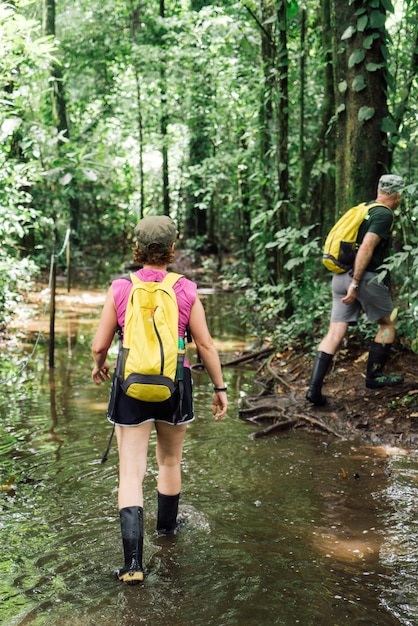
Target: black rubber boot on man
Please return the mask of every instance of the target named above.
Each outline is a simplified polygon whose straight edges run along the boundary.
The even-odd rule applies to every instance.
[[[324,406],[327,401],[326,397],[322,394],[322,389],[323,381],[333,359],[334,356],[321,351],[318,351],[314,362],[310,381],[308,390],[306,394],[306,399],[313,404],[317,406]]]
[[[404,380],[403,376],[392,374],[387,375],[383,374],[383,369],[389,357],[392,344],[381,344],[374,341],[371,342],[367,364],[366,381],[366,388],[373,389],[396,386],[402,384]]]
[[[143,508],[136,506],[122,508],[119,512],[122,538],[125,562],[124,568],[115,572],[119,580],[130,585],[134,585],[140,583],[144,578],[142,561],[143,549]]]
[[[157,535],[176,535],[178,527],[177,521],[178,507],[180,494],[174,495],[165,495],[158,492],[158,505],[157,526],[156,531]]]

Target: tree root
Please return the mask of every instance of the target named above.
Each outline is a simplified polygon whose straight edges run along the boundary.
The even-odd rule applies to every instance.
[[[266,365],[266,367],[269,373],[272,377],[274,379],[278,381],[283,387],[289,391],[291,391],[291,387],[282,377],[278,375],[276,371],[272,368],[271,364],[273,360],[275,357],[275,355],[272,355],[268,361]]]
[[[277,395],[268,397],[269,402],[265,402],[259,404],[251,402],[254,398],[249,399],[250,407],[239,410],[239,417],[249,423],[256,425],[264,424],[267,422],[272,422],[269,426],[251,435],[251,438],[258,438],[271,435],[276,432],[282,432],[294,428],[303,427],[308,425],[342,439],[343,435],[321,420],[308,414],[294,412],[297,407],[293,392],[292,394],[283,396]]]
[[[335,436],[339,438],[343,438],[343,435],[339,433],[330,427],[322,421],[309,415],[298,414],[294,416],[297,420],[301,420],[306,422],[313,426],[315,426],[326,432]]]

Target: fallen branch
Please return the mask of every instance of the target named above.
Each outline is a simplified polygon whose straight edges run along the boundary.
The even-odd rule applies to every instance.
[[[290,429],[296,425],[298,420],[296,419],[292,419],[278,422],[260,431],[255,432],[250,435],[251,438],[254,439],[263,437],[268,436],[278,431],[282,432]]]
[[[265,349],[255,352],[243,355],[232,360],[221,364],[222,367],[229,367],[253,361],[257,361],[267,356],[273,352],[273,348],[265,348]],[[200,362],[191,365],[191,370],[201,370],[205,369],[204,363]]]
[[[254,353],[243,355],[225,363],[223,363],[223,367],[232,366],[243,363],[253,361],[257,361],[266,356],[267,356],[273,352],[273,348],[266,348]]]

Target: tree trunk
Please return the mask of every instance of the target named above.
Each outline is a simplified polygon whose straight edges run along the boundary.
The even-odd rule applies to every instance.
[[[202,166],[204,166],[206,160],[212,156],[213,148],[210,138],[210,123],[208,117],[209,109],[212,104],[212,85],[204,61],[200,59],[194,62],[192,78],[193,86],[191,93],[191,116],[189,122],[190,137],[189,146],[189,164],[191,168],[189,187],[186,199],[185,234],[186,238],[202,237],[208,237],[208,212],[210,208],[211,200],[207,198],[205,179]],[[212,4],[212,0],[191,0],[191,10],[197,13],[204,7]]]
[[[167,95],[166,74],[165,43],[163,39],[160,42],[160,48],[162,52],[162,57],[160,60],[160,76],[161,110],[160,125],[162,140],[162,158],[163,162],[162,167],[163,207],[164,215],[169,216],[170,212],[169,170],[168,155],[168,131]],[[160,16],[163,20],[165,17],[165,0],[160,0]]]
[[[277,231],[289,226],[289,153],[288,149],[289,115],[288,75],[289,57],[287,46],[287,0],[281,0],[277,5],[277,22],[278,34],[277,57],[278,80],[277,91],[277,107],[276,116],[277,120],[276,141],[276,162],[278,197],[276,204],[276,215]],[[285,277],[284,265],[286,260],[282,249],[276,248],[276,265],[274,278],[275,282],[279,279]]]
[[[65,134],[68,139],[70,136],[67,119],[66,105],[62,73],[60,65],[55,62],[51,64],[50,70],[52,81],[51,97],[52,103],[52,111],[54,123],[59,132]],[[55,0],[44,0],[43,9],[43,32],[45,36],[55,36]]]
[[[349,4],[344,0],[335,0],[334,9],[335,36],[334,41],[336,81],[337,88],[336,95],[338,116],[336,134],[336,207],[341,211],[361,200],[375,198],[378,177],[386,170],[389,161],[388,154],[387,136],[382,130],[382,122],[388,113],[386,94],[387,87],[386,64],[383,52],[386,40],[385,21],[385,13],[373,8],[374,0],[369,0],[365,3],[361,0]]]
[[[63,77],[60,65],[54,61],[50,68],[52,82],[51,94],[52,114],[55,126],[59,132],[58,141],[59,139],[58,147],[64,144],[65,140],[70,139],[70,131],[68,123],[66,103]],[[73,243],[77,244],[80,240],[81,236],[81,224],[80,207],[78,187],[76,180],[73,178],[71,182],[71,188],[68,195],[68,200],[70,216],[70,225]],[[43,9],[43,34],[46,36],[51,36],[55,37],[55,19],[56,9],[55,0],[44,0]]]
[[[134,55],[133,62],[133,67],[135,79],[136,93],[137,120],[138,146],[138,165],[139,185],[140,195],[139,220],[144,217],[145,200],[144,181],[143,150],[143,125],[142,110],[141,81],[138,58]],[[138,32],[141,26],[141,6],[139,0],[135,6],[134,0],[130,0],[130,31],[132,42],[135,45]]]
[[[321,158],[324,162],[333,162],[335,157],[335,150],[333,137],[329,130],[335,108],[334,85],[334,77],[332,59],[332,49],[330,0],[321,0],[321,35],[323,55],[324,77],[324,97],[318,117],[319,123],[316,135],[310,145],[306,145],[304,122],[303,94],[301,92],[300,131],[299,173],[297,195],[297,205],[299,209],[299,224],[314,223],[322,224],[324,220],[324,206],[329,207],[335,205],[335,188],[334,181],[329,177],[324,180],[324,176],[318,181],[316,185],[312,185],[312,171],[316,162]],[[301,50],[301,91],[306,79],[304,58],[307,51],[303,35],[303,17],[302,19]],[[306,212],[301,208],[306,206]]]
[[[417,75],[418,71],[418,30],[416,28],[414,44],[412,48],[412,56],[407,79],[405,84],[403,84],[401,88],[403,93],[402,101],[395,109],[394,119],[395,129],[390,133],[389,156],[389,168],[391,167],[393,156],[393,152],[400,138],[400,133],[404,119],[405,114],[409,107],[410,98],[414,79]]]

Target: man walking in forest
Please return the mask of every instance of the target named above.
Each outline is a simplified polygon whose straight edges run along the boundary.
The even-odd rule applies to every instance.
[[[360,227],[357,239],[358,248],[353,269],[341,274],[334,274],[332,282],[333,299],[330,325],[326,335],[319,344],[306,397],[308,401],[318,406],[325,406],[327,399],[322,393],[323,380],[331,364],[333,357],[345,335],[349,325],[355,324],[362,309],[370,320],[379,324],[375,340],[371,342],[366,371],[366,387],[372,389],[400,385],[403,381],[403,376],[383,375],[383,369],[389,357],[392,344],[395,338],[395,325],[391,318],[393,305],[388,274],[382,282],[378,281],[379,268],[389,253],[394,216],[393,212],[400,204],[402,192],[405,186],[402,177],[387,173],[379,179],[376,201],[380,205],[372,207]]]

